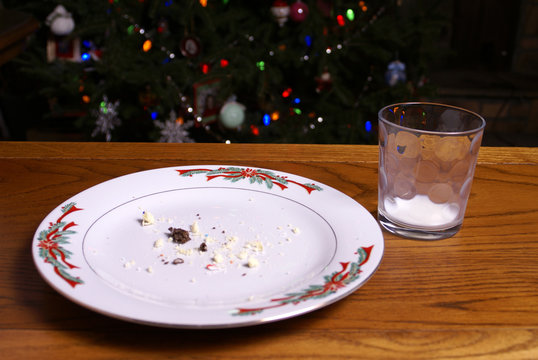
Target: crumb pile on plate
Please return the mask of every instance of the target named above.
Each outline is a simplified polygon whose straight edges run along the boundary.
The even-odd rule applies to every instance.
[[[264,244],[259,233],[248,239],[242,239],[236,235],[229,235],[227,229],[220,228],[216,225],[206,229],[202,229],[199,221],[194,221],[188,226],[189,230],[179,227],[169,226],[167,231],[162,233],[152,241],[152,245],[148,247],[148,251],[158,251],[157,257],[160,264],[165,265],[180,266],[186,264],[202,266],[208,272],[216,272],[223,271],[232,266],[238,267],[253,271],[260,267],[266,262],[266,246],[271,247],[275,245],[271,242]],[[285,226],[277,226],[275,236],[284,241],[291,242],[293,237],[300,236],[301,232],[299,228],[289,224]],[[173,225],[173,219],[164,217],[156,218],[150,211],[143,211],[140,223],[143,227],[151,227],[162,223]],[[136,267],[136,261],[121,258],[125,269],[134,268],[138,271],[142,271],[142,267]],[[145,271],[149,274],[154,274],[157,266],[146,266]],[[202,219],[201,214],[196,214],[198,220]],[[161,232],[156,226],[155,233]],[[278,255],[284,255],[281,251]],[[194,278],[191,282],[195,282]]]

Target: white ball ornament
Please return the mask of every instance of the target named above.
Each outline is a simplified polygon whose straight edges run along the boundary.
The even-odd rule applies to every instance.
[[[225,127],[229,129],[233,129],[238,127],[244,122],[245,116],[245,106],[239,103],[234,101],[230,101],[223,106],[220,111],[220,118],[221,124]]]
[[[64,36],[68,35],[73,31],[75,27],[75,23],[71,13],[68,12],[62,5],[58,5],[51,14],[49,14],[46,20],[46,24],[50,27],[51,32],[55,35],[60,36]]]

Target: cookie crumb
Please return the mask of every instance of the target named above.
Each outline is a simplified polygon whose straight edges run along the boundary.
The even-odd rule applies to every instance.
[[[224,259],[222,255],[220,253],[216,253],[213,258],[213,261],[216,263],[222,263]]]
[[[173,242],[183,244],[191,240],[189,233],[185,230],[180,228],[176,228],[170,227],[168,230],[170,231],[171,237]]]
[[[256,258],[252,257],[250,257],[247,264],[249,268],[254,268],[259,266],[259,262]]]
[[[164,240],[163,239],[159,239],[154,242],[154,249],[158,249],[162,247],[164,243]]]
[[[146,226],[151,225],[155,223],[155,219],[153,215],[149,212],[148,211],[144,211],[142,217],[142,226]]]
[[[199,226],[197,221],[194,221],[192,225],[190,227],[191,233],[193,233],[195,235],[199,235],[200,233],[200,231]]]
[[[258,252],[262,252],[263,250],[263,245],[261,241],[249,241],[245,246],[245,248],[251,249],[253,251]]]

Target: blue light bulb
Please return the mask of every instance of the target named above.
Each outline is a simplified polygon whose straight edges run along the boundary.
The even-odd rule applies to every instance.
[[[267,126],[270,124],[271,119],[269,114],[264,114],[263,119],[263,123],[266,127]]]

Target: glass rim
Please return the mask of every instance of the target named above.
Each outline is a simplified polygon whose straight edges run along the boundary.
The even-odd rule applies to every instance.
[[[402,130],[406,130],[415,132],[423,134],[440,135],[449,135],[453,136],[473,134],[477,133],[481,131],[485,128],[486,122],[482,116],[475,112],[459,107],[451,105],[439,103],[431,102],[423,102],[418,101],[414,102],[408,102],[396,103],[389,105],[385,106],[378,111],[378,119],[384,123],[393,126]],[[435,107],[440,107],[447,108],[470,114],[471,115],[479,119],[481,123],[477,128],[469,130],[463,131],[441,131],[425,130],[417,129],[393,123],[386,119],[382,114],[386,109],[396,106],[409,106],[412,105],[425,105]]]

